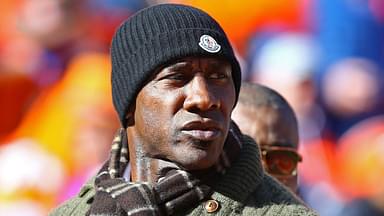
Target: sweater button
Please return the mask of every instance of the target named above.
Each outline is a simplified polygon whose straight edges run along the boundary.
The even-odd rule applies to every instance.
[[[217,211],[219,207],[219,203],[215,200],[209,200],[205,203],[204,207],[208,213],[211,213]]]

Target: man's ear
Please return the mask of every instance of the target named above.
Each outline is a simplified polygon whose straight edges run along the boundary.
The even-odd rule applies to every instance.
[[[127,127],[130,126],[134,125],[134,113],[127,113],[126,117],[124,118],[126,118],[127,126]]]
[[[128,110],[126,115],[125,116],[126,121],[127,123],[127,127],[130,126],[134,125],[135,121],[134,118],[135,110],[135,106],[131,106]]]

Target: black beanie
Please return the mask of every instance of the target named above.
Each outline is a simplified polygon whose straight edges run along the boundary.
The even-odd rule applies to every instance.
[[[177,59],[190,56],[213,56],[225,58],[232,64],[232,73],[236,94],[236,101],[238,96],[241,82],[241,73],[239,64],[235,56],[230,43],[226,35],[220,26],[211,16],[199,9],[190,6],[174,4],[160,4],[141,10],[122,23],[113,37],[111,48],[112,70],[112,95],[114,105],[122,125],[125,129],[127,123],[125,117],[127,111],[130,105],[134,102],[138,93],[145,83],[158,67]]]

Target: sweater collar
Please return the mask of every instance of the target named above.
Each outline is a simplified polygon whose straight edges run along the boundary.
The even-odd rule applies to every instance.
[[[243,134],[243,145],[241,149],[240,154],[236,162],[232,164],[231,168],[223,175],[218,183],[214,187],[215,191],[224,195],[234,200],[242,202],[250,195],[261,182],[264,175],[264,171],[261,162],[260,151],[258,145],[249,137]]]

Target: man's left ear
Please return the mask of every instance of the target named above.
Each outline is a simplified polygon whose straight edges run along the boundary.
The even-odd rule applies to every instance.
[[[126,115],[125,116],[126,123],[127,127],[130,126],[134,125],[135,121],[134,120],[135,106],[131,106],[128,111]]]
[[[134,114],[132,113],[128,113],[125,118],[127,123],[126,122],[127,127],[130,126],[134,125]]]

